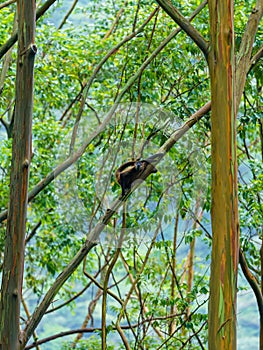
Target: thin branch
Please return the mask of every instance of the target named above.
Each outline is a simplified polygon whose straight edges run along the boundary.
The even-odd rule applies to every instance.
[[[131,350],[127,339],[124,333],[122,327],[118,324],[120,323],[117,323],[116,328],[116,329],[118,332],[122,340],[126,350]]]
[[[237,89],[236,96],[237,94],[236,104],[236,108],[238,108],[243,92],[246,80],[247,74],[252,64],[251,57],[252,50],[259,24],[261,18],[263,13],[263,0],[257,0],[255,8],[252,9],[251,14],[249,18],[244,32],[242,38],[239,50],[236,61],[236,85]]]
[[[38,229],[41,225],[42,223],[42,219],[40,220],[35,224],[30,233],[26,236],[25,243],[26,244],[33,238],[36,233]]]
[[[48,308],[52,302],[55,296],[66,281],[69,277],[77,268],[81,263],[87,254],[96,244],[91,242],[86,242],[75,256],[71,261],[60,274],[55,281],[44,297],[38,308],[36,308],[24,330],[24,334],[25,336],[23,340],[23,345],[22,343],[21,348],[25,347],[28,340],[32,335],[45,313]]]
[[[84,273],[98,288],[102,290],[104,289],[103,285],[102,285],[91,275],[85,271],[84,272]],[[107,293],[108,294],[111,296],[122,305],[123,303],[123,302],[116,294],[112,292],[109,288],[111,288],[116,285],[114,285],[109,287],[108,286]]]
[[[107,304],[108,284],[110,276],[110,275],[116,263],[120,253],[121,248],[119,247],[118,247],[115,252],[113,256],[112,260],[106,272],[105,277],[103,283],[103,292],[102,290],[103,295],[101,311],[101,324],[102,330],[101,334],[102,344],[101,346],[102,350],[106,350],[107,348],[107,326],[106,322],[107,310]],[[125,231],[123,228],[121,235],[121,239],[122,241],[123,237]]]
[[[200,327],[197,331],[196,331],[184,342],[183,343],[179,350],[182,350],[186,348],[187,343],[189,343],[193,337],[197,336],[198,334],[199,333],[200,333],[203,328],[207,323],[207,321],[205,321]],[[200,342],[199,343],[201,347],[202,347],[203,350],[204,348],[203,346],[201,342],[201,345]]]
[[[134,278],[131,272],[128,264],[123,255],[124,254],[121,254],[121,258],[125,269],[127,273],[131,283],[132,285],[134,282]],[[161,332],[153,323],[154,322],[149,322],[149,326],[151,325],[157,335],[160,339],[163,339],[163,336]],[[138,286],[135,285],[135,292],[138,298],[139,298],[139,293]],[[144,312],[148,312],[149,311],[145,305],[143,305]],[[144,320],[140,321],[143,322],[143,321]],[[151,318],[153,317],[152,315]]]
[[[170,17],[181,27],[183,31],[185,31],[201,50],[206,58],[207,58],[208,54],[208,43],[196,28],[190,24],[189,20],[186,19],[171,2],[170,0],[157,0],[157,2]],[[207,4],[207,1],[201,4]]]
[[[253,69],[253,68],[263,56],[263,46],[261,46],[259,50],[256,53],[251,59],[251,63],[249,71]]]
[[[193,315],[195,314],[197,310],[201,308],[201,307],[207,303],[208,299],[206,299],[198,305],[196,307],[191,313],[188,318],[185,319],[174,331],[171,335],[169,335],[161,345],[156,348],[156,350],[159,350],[163,348],[165,344],[169,343],[169,341],[173,339],[176,333],[185,326],[188,321],[191,320],[192,316]]]
[[[161,220],[160,220],[154,233],[153,237],[145,255],[145,258],[141,265],[140,269],[136,277],[132,282],[130,290],[127,292],[125,300],[123,302],[122,308],[117,318],[116,324],[116,328],[119,333],[120,337],[121,337],[126,350],[130,350],[130,348],[127,340],[120,324],[121,320],[123,317],[124,313],[126,313],[126,308],[132,294],[135,289],[138,288],[138,282],[140,279],[142,272],[143,272],[148,260],[153,247],[156,240],[157,235],[161,226]]]
[[[6,122],[3,117],[0,117],[0,121],[4,127],[6,131],[8,138],[11,138],[11,132],[10,123]]]
[[[261,292],[260,287],[257,282],[256,278],[254,276],[250,271],[247,265],[247,263],[243,252],[240,248],[239,250],[239,262],[240,264],[245,277],[250,285],[255,295],[257,301],[261,322],[263,322],[263,297]]]
[[[122,8],[120,9],[116,15],[116,17],[111,26],[111,27],[104,36],[103,39],[104,40],[108,38],[112,33],[117,26],[122,14],[123,14],[124,11],[126,6],[127,6],[127,1],[124,2],[126,3],[124,3]]]
[[[71,7],[63,19],[61,23],[58,28],[58,30],[60,30],[66,22],[69,17],[74,10],[78,2],[78,0],[74,0],[74,1]]]
[[[63,338],[67,336],[79,333],[94,333],[102,330],[98,327],[90,327],[88,328],[83,328],[77,329],[61,332],[35,342],[25,347],[25,350],[28,350],[33,348],[37,346],[51,341],[59,338]],[[130,325],[124,325],[120,326],[122,330],[128,330],[140,327],[145,323],[161,320],[166,321],[164,320],[169,320],[170,318],[174,318],[179,316],[183,314],[173,314],[165,316],[160,316],[153,318],[151,317],[143,320],[143,321]],[[117,330],[117,328],[113,326],[112,327],[113,330]]]
[[[24,310],[28,320],[29,318],[30,320],[30,313],[27,305],[23,297],[23,295],[21,299]],[[35,342],[37,342],[38,338],[38,337],[36,333],[37,332],[34,332],[33,337]],[[37,344],[35,349],[40,350],[40,348]]]

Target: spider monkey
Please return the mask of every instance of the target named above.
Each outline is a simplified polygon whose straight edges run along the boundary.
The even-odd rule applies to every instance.
[[[132,183],[136,180],[141,178],[141,176],[147,167],[147,166],[151,164],[152,168],[152,173],[156,173],[157,171],[153,163],[157,163],[156,158],[159,157],[163,157],[158,154],[145,159],[146,160],[129,161],[121,165],[117,170],[115,174],[117,182],[118,182],[122,189],[122,196],[123,196],[128,192],[131,190]]]

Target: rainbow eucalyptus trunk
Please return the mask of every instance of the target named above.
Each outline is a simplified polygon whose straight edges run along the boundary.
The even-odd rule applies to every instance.
[[[0,322],[1,326],[0,335],[0,350],[16,350],[20,349],[23,342],[23,334],[20,330],[20,309],[23,279],[24,257],[24,248],[27,210],[29,169],[31,156],[31,139],[33,96],[33,81],[34,59],[36,52],[36,47],[34,43],[35,33],[35,1],[19,0],[17,2],[18,26],[18,44],[16,82],[16,99],[14,123],[13,136],[12,159],[10,186],[10,194],[5,245],[5,250],[1,290],[0,311]]]
[[[236,137],[235,74],[234,41],[233,10],[233,0],[209,0],[209,4],[211,35],[211,45],[208,57],[211,81],[211,105],[212,114],[211,118],[212,128],[212,232],[213,236],[212,245],[212,255],[210,285],[209,320],[209,349],[214,350],[236,349],[236,300],[239,238],[238,233],[237,180]]]

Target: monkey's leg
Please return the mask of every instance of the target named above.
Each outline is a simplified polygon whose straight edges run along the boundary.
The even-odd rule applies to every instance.
[[[122,190],[122,196],[123,196],[128,192],[129,192],[131,188],[131,184],[129,178],[126,176],[121,174],[120,179],[120,183]]]

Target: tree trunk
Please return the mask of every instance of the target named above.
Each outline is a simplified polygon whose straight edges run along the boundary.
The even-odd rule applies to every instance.
[[[236,149],[236,116],[234,82],[235,69],[234,64],[234,37],[233,14],[233,0],[209,0],[209,4],[211,35],[211,47],[208,58],[211,80],[211,91],[212,113],[211,119],[212,127],[212,229],[213,236],[212,245],[212,255],[210,285],[209,323],[209,349],[214,350],[236,349],[236,293],[238,258],[238,231],[237,196],[237,172]]]
[[[5,252],[1,290],[0,313],[1,328],[0,339],[0,350],[19,350],[23,339],[22,333],[20,331],[20,309],[23,277],[25,232],[26,222],[29,168],[31,155],[31,132],[33,100],[33,75],[34,59],[36,51],[36,47],[34,43],[35,31],[35,1],[17,0],[18,26],[18,49],[16,91],[16,103],[13,136],[12,163],[10,185],[10,196],[8,213],[7,228],[5,247]]]

